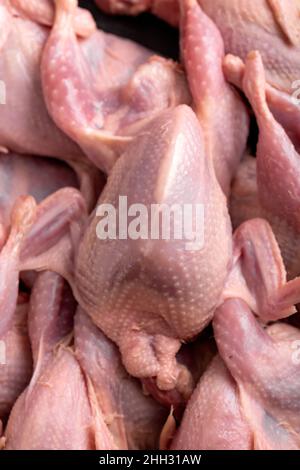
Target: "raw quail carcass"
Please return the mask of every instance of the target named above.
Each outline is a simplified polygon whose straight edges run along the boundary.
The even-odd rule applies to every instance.
[[[182,342],[193,338],[209,323],[217,306],[226,298],[238,295],[246,301],[267,320],[281,318],[294,312],[293,305],[299,298],[299,278],[285,285],[285,270],[276,241],[268,224],[262,220],[253,220],[238,229],[233,241],[225,197],[216,180],[211,160],[206,158],[202,133],[195,114],[186,105],[165,112],[151,123],[121,158],[114,168],[98,204],[119,205],[119,195],[127,197],[128,207],[138,202],[149,208],[151,204],[203,204],[205,216],[203,228],[205,244],[186,249],[186,240],[152,240],[148,232],[143,239],[97,238],[99,218],[94,214],[79,246],[75,270],[74,292],[79,303],[108,337],[118,344],[122,355],[122,359],[129,373],[136,377],[145,378],[155,377],[157,387],[167,394],[175,389],[187,399],[192,389],[191,376],[186,367],[176,361],[175,357]]]
[[[216,24],[222,35],[225,45],[226,52],[236,55],[245,60],[248,54],[253,50],[258,50],[262,56],[268,80],[275,86],[290,93],[292,89],[292,84],[299,79],[300,69],[299,51],[300,47],[300,28],[299,24],[300,6],[299,0],[198,0],[204,10]]]
[[[267,450],[290,449],[299,449],[299,418],[297,414],[298,407],[299,357],[298,350],[300,333],[297,328],[279,322],[272,325],[265,330],[256,319],[245,302],[239,299],[230,299],[217,309],[213,322],[215,337],[220,354],[215,357],[202,377],[187,406],[183,419],[172,444],[172,449],[234,450],[261,449]],[[197,428],[197,433],[191,432]]]
[[[28,303],[19,302],[14,314],[12,327],[4,336],[0,337],[1,349],[0,372],[0,422],[7,419],[13,405],[30,380],[32,372],[32,358],[30,344],[27,329],[27,319]]]
[[[10,6],[13,13],[19,16],[22,16],[28,19],[31,19],[42,25],[48,26],[52,26],[54,20],[55,6],[54,0],[7,0],[7,2]],[[91,14],[88,10],[81,8],[77,8],[74,20],[74,28],[77,34],[82,37],[88,37],[96,30],[96,24]]]
[[[219,355],[216,355],[201,378],[195,391],[189,401],[182,421],[171,445],[171,450],[193,450],[197,449],[206,450],[246,450],[251,449],[252,440],[252,436],[250,428],[242,413],[237,386],[228,370]]]
[[[286,324],[276,323],[264,330],[254,317],[247,305],[240,301],[228,301],[216,314],[214,321],[214,331],[220,353],[237,384],[242,408],[253,435],[253,448],[258,449],[299,449],[300,441],[300,425],[298,412],[299,406],[299,354],[298,350],[300,334],[298,329]]]
[[[0,181],[1,185],[0,198],[0,219],[1,235],[0,239],[1,281],[1,304],[0,327],[1,335],[5,334],[10,329],[17,302],[19,279],[19,274],[24,266],[25,260],[38,255],[56,244],[57,238],[62,236],[64,229],[68,232],[72,218],[79,220],[78,213],[85,218],[85,203],[81,195],[75,187],[77,186],[77,179],[73,171],[66,165],[51,159],[37,158],[12,154],[0,154]]]
[[[239,59],[232,56],[226,57],[224,68],[227,76],[234,83],[243,88],[251,103],[256,116],[259,129],[259,139],[256,153],[258,158],[253,162],[245,161],[237,177],[237,183],[233,187],[232,204],[233,216],[237,223],[243,213],[243,221],[250,216],[262,216],[269,221],[279,242],[289,275],[292,278],[300,273],[300,264],[297,249],[299,234],[299,224],[298,220],[300,187],[298,177],[299,167],[300,134],[299,130],[300,116],[299,105],[291,96],[274,88],[265,82],[264,71],[259,53],[252,52],[244,65]],[[237,184],[242,184],[251,201],[251,206],[248,199],[245,207],[238,194]],[[251,184],[248,176],[253,180]]]
[[[258,53],[252,53],[248,57],[243,84],[243,88],[251,103],[256,116],[260,132],[257,153],[258,176],[259,186],[259,198],[264,207],[287,221],[294,229],[299,230],[300,226],[298,219],[299,208],[298,204],[300,189],[298,181],[299,165],[299,155],[297,151],[297,142],[295,146],[284,128],[274,117],[269,109],[266,98],[264,71],[262,62]],[[270,188],[276,186],[276,190],[270,193]]]
[[[35,199],[38,204],[48,196],[60,189],[64,187],[78,187],[78,182],[75,173],[66,165],[58,161],[51,159],[33,157],[28,155],[24,156],[16,154],[0,154],[0,211],[1,237],[5,240],[7,236],[7,230],[9,230],[11,213],[13,206],[19,196],[26,195],[32,195]]]
[[[1,303],[0,326],[0,334],[4,335],[10,329],[17,301],[19,281],[19,275],[22,270],[47,269],[49,252],[52,253],[52,258],[60,259],[63,273],[72,260],[67,258],[71,247],[73,248],[78,237],[79,229],[86,219],[86,205],[80,193],[75,188],[63,188],[47,197],[38,206],[32,196],[22,196],[17,199],[11,213],[11,223],[10,230],[4,245],[0,252],[0,272],[1,282],[0,297]]]
[[[0,5],[1,40],[0,73],[1,79],[6,86],[6,105],[1,106],[0,123],[0,146],[11,151],[56,157],[73,162],[81,162],[86,159],[77,145],[55,126],[47,111],[41,81],[41,62],[43,50],[51,29],[39,25],[39,13],[37,9],[30,10],[30,16],[13,14],[7,3]],[[112,108],[121,90],[130,81],[138,67],[145,63],[152,54],[144,48],[127,40],[97,30],[84,40],[75,39],[77,48],[81,48],[79,54],[89,70],[89,76],[101,97],[110,102]],[[183,73],[177,72],[175,66],[166,61],[166,76],[163,87],[168,89],[171,82],[178,76],[178,83],[184,81]],[[134,90],[129,94],[133,102],[135,97],[135,86]],[[77,10],[73,8],[71,18],[75,15]],[[170,96],[174,96],[173,89],[170,89]],[[123,64],[125,55],[127,64]],[[141,83],[147,85],[147,79]],[[130,103],[128,103],[128,112],[130,112]],[[15,90],[11,94],[8,90]],[[69,115],[66,120],[71,120]]]
[[[56,8],[55,21],[43,53],[42,66],[42,79],[44,95],[49,113],[59,127],[74,140],[98,167],[106,172],[110,171],[118,156],[142,127],[162,110],[183,103],[188,103],[190,99],[183,73],[176,63],[159,57],[153,57],[143,65],[134,61],[136,50],[128,41],[115,40],[116,51],[119,62],[115,60],[110,49],[112,45],[108,42],[107,58],[98,54],[98,64],[95,65],[94,52],[101,47],[94,41],[95,46],[91,52],[92,57],[87,56],[74,31],[74,15],[76,11],[76,1],[68,0],[56,0]],[[127,62],[130,55],[137,71],[124,79],[124,71],[127,67]],[[127,57],[125,67],[123,57]]]
[[[72,350],[69,346],[71,336],[72,320],[76,304],[72,299],[71,293],[66,291],[66,285],[61,277],[53,273],[43,273],[37,280],[31,297],[29,317],[30,325],[30,336],[34,359],[34,373],[29,385],[16,402],[11,413],[5,433],[5,448],[26,450],[43,449],[53,450],[64,449],[96,449],[95,434],[96,430],[92,407],[87,394],[87,386],[82,372]],[[104,448],[110,448],[107,440]],[[105,442],[105,433],[101,437]]]
[[[194,389],[200,378],[208,366],[209,363],[216,353],[216,346],[212,336],[212,335],[210,326],[200,334],[194,342],[183,343],[179,351],[176,356],[177,361],[189,371],[191,375],[191,388]],[[154,397],[156,401],[162,404],[169,409],[171,406],[172,412],[171,416],[179,421],[186,406],[186,397],[182,395],[175,389],[171,392],[170,391],[166,394],[163,390],[157,388],[155,378],[143,379],[144,388]],[[171,421],[170,416],[166,424],[167,427],[169,421]]]
[[[40,80],[40,63],[42,49],[48,34],[48,29],[29,19],[13,15],[9,7],[10,3],[2,1],[0,5],[0,28],[1,32],[0,47],[1,51],[0,58],[0,77],[6,88],[6,103],[1,105],[0,122],[0,146],[14,152],[42,155],[64,158],[80,158],[83,152],[57,128],[49,117],[44,102]]]
[[[69,288],[60,276],[48,271],[39,275],[34,286],[30,301],[29,322],[29,331],[34,361],[34,372],[30,384],[17,401],[10,416],[5,433],[5,449],[12,449],[128,449],[157,447],[160,433],[168,413],[150,397],[144,396],[140,384],[126,373],[121,363],[117,349],[92,323],[90,319],[80,310],[75,315],[75,343],[72,347],[72,338],[73,316],[77,306]]]
[[[185,66],[189,83],[193,98],[195,111],[203,129],[205,141],[206,155],[213,160],[216,176],[225,194],[228,195],[232,178],[245,151],[249,129],[249,119],[247,109],[241,98],[225,79],[223,69],[223,61],[225,54],[223,40],[216,26],[200,7],[196,0],[181,0],[181,42],[182,56]]]
[[[98,405],[103,415],[108,428],[113,437],[116,446],[120,449],[153,449],[158,448],[160,435],[168,415],[168,410],[161,406],[148,395],[144,394],[140,383],[126,372],[122,363],[119,351],[115,345],[94,325],[92,321],[82,310],[78,309],[75,318],[75,326],[74,330],[75,340],[75,354],[87,378],[92,383]]]
[[[198,0],[199,4],[207,15],[215,22],[223,37],[226,52],[236,55],[244,60],[252,50],[259,50],[262,56],[266,70],[268,80],[278,88],[291,92],[293,83],[299,80],[300,70],[299,50],[300,46],[300,28],[299,24],[300,10],[299,0]],[[180,22],[180,15],[179,0],[95,0],[101,9],[114,14],[137,14],[143,11],[148,10],[176,27]]]

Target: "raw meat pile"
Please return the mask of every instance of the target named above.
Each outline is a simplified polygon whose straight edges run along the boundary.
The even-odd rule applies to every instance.
[[[100,31],[88,9],[79,8],[76,0],[0,0],[0,245],[0,448],[8,449],[300,449],[300,323],[297,308],[300,298],[300,186],[300,92],[300,6],[299,0],[123,0],[97,0],[97,4],[108,12],[136,14],[147,9],[180,28],[181,64],[159,56],[133,42]],[[202,205],[204,209],[204,242],[201,249],[186,250],[186,240],[98,238],[98,205],[109,204],[117,207],[119,196],[127,196],[128,204]]]

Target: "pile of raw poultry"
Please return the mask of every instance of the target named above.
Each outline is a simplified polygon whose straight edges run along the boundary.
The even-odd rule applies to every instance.
[[[148,9],[180,29],[181,64],[159,56],[136,43],[99,31],[89,10],[78,7],[76,0],[0,0],[0,179],[1,183],[0,270],[0,443],[6,449],[300,449],[300,323],[296,308],[300,300],[300,118],[300,6],[298,0],[143,0],[97,0],[98,6],[111,13],[136,14]],[[201,249],[185,250],[185,240],[98,238],[98,204],[116,205],[120,195],[126,196],[129,204],[201,204],[204,208],[204,242]]]

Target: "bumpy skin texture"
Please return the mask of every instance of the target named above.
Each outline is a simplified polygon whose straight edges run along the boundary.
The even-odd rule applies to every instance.
[[[71,450],[79,449],[84,450],[99,448],[110,449],[114,446],[103,420],[98,416],[88,395],[88,385],[72,350],[68,345],[71,337],[65,335],[70,333],[72,328],[72,318],[76,304],[72,298],[71,292],[67,290],[63,279],[55,273],[44,273],[40,274],[33,289],[29,314],[31,343],[34,357],[35,369],[29,385],[17,401],[12,410],[5,433],[5,449],[31,450],[38,449],[60,450],[64,449]]]
[[[245,59],[251,50],[259,50],[262,56],[268,80],[278,88],[291,92],[292,83],[299,78],[300,70],[299,52],[300,42],[300,29],[299,25],[300,5],[299,0],[280,1],[276,0],[255,0],[250,2],[246,0],[199,0],[205,11],[213,20],[219,28],[224,40],[226,52],[231,53]]]
[[[198,5],[197,0],[180,0],[181,10],[180,30],[182,55],[193,99],[195,110],[203,129],[207,156],[213,160],[216,176],[225,194],[229,194],[231,182],[240,161],[245,151],[249,129],[249,119],[247,109],[241,98],[229,83],[225,80],[223,69],[223,60],[225,55],[223,40],[217,27]]]
[[[7,418],[12,407],[18,397],[30,380],[32,372],[32,358],[27,329],[27,317],[28,303],[20,303],[16,309],[13,320],[13,325],[6,335],[2,336],[0,340],[5,346],[5,363],[0,363],[0,421]]]
[[[1,184],[0,205],[0,225],[1,229],[0,246],[0,272],[1,282],[0,295],[1,299],[0,326],[1,335],[5,335],[12,327],[14,314],[17,303],[20,270],[25,267],[24,262],[32,260],[34,262],[36,257],[51,247],[58,247],[57,242],[64,234],[69,233],[70,223],[75,210],[76,225],[81,216],[86,216],[85,204],[79,191],[71,186],[77,186],[77,179],[74,173],[67,165],[53,160],[41,159],[13,154],[0,154],[0,180]],[[42,266],[44,270],[47,263],[46,257]],[[36,266],[28,266],[29,270]]]
[[[182,345],[176,357],[179,363],[186,367],[189,371],[191,375],[191,388],[194,389],[199,379],[216,353],[216,346],[210,332],[210,326],[198,336],[196,340]],[[156,401],[162,404],[168,409],[172,408],[172,412],[171,417],[180,420],[183,412],[186,406],[188,397],[181,394],[176,389],[166,392],[157,388],[155,378],[149,378],[147,379],[143,379],[144,388],[154,397]],[[170,415],[165,427],[168,431],[168,425],[171,420]],[[167,433],[167,438],[172,437],[172,433]],[[166,429],[164,429],[163,436]]]
[[[251,53],[248,57],[246,64],[245,74],[243,84],[243,88],[250,101],[256,116],[259,128],[259,140],[257,150],[258,177],[259,197],[263,207],[283,218],[295,229],[300,230],[299,203],[300,188],[299,181],[299,155],[295,146],[284,128],[275,118],[269,109],[266,97],[266,89],[263,65],[259,53]],[[277,189],[270,192],[271,186]]]
[[[12,411],[5,434],[6,438],[6,450],[82,450],[95,449],[93,434],[90,425],[92,418],[90,405],[88,401],[86,387],[83,375],[72,352],[68,350],[59,349],[54,359],[39,377],[37,382],[24,392],[17,401]],[[66,380],[68,385],[66,394]]]
[[[120,449],[157,449],[159,445],[159,438],[164,424],[168,415],[168,410],[164,408],[149,396],[144,395],[141,385],[138,380],[128,375],[121,361],[120,353],[115,345],[94,325],[92,320],[79,308],[75,318],[74,334],[75,338],[75,354],[86,376],[93,385],[98,405],[102,412],[106,423],[116,445]]]
[[[247,159],[242,165],[233,188],[231,210],[235,224],[252,216],[260,216],[266,218],[270,223],[278,240],[290,278],[300,274],[300,262],[297,248],[299,235],[299,207],[298,203],[300,191],[299,180],[299,164],[300,134],[299,129],[300,115],[298,103],[289,95],[274,88],[265,81],[264,70],[259,53],[251,53],[245,65],[235,56],[227,56],[224,63],[224,68],[226,75],[230,81],[243,89],[251,102],[256,116],[259,128],[259,139],[257,149],[257,159],[252,161]]]
[[[26,18],[32,19],[42,25],[48,26],[52,26],[54,20],[55,6],[54,0],[8,0],[7,3],[15,14],[23,16]],[[85,9],[78,8],[74,17],[74,29],[79,36],[84,37],[89,37],[96,29],[96,24],[90,12]]]
[[[243,415],[240,404],[237,386],[221,358],[218,354],[210,364],[200,380],[197,387],[188,403],[185,413],[179,428],[171,445],[171,450],[193,450],[197,449],[208,450],[246,450],[251,449],[252,437],[250,428]]]
[[[216,356],[202,377],[189,402],[182,421],[171,447],[173,449],[257,450],[262,449],[267,450],[300,449],[299,390],[299,340],[300,336],[299,329],[279,322],[264,329],[255,318],[246,303],[238,299],[232,299],[226,301],[216,312],[213,322],[215,337],[220,354]]]
[[[0,200],[0,220],[2,227],[1,231],[4,240],[6,238],[8,229],[10,224],[10,219],[12,208],[18,197],[25,194],[29,194],[33,196],[38,204],[49,195],[66,186],[71,187],[77,187],[78,183],[75,173],[66,165],[60,162],[50,159],[40,158],[29,156],[23,156],[16,154],[0,154],[0,185],[1,189]]]
[[[73,317],[77,305],[69,287],[59,275],[49,272],[44,272],[37,277],[31,294],[28,324],[34,363],[34,373],[28,386],[15,404],[5,431],[5,449],[62,449],[73,450],[158,448],[161,430],[169,412],[148,396],[144,395],[140,384],[126,373],[120,359],[118,350],[79,308],[75,317],[75,327],[73,332]],[[74,336],[74,347],[69,346]]]
[[[242,223],[246,221],[257,217],[261,217],[267,220],[270,224],[278,242],[287,272],[288,278],[292,279],[300,273],[300,265],[299,252],[300,246],[299,237],[299,233],[295,230],[283,219],[266,210],[264,210],[259,201],[257,183],[257,160],[250,156],[246,156],[241,163],[234,180],[230,197],[230,213],[233,226],[235,229]]]
[[[29,232],[34,220],[36,212],[36,204],[34,200],[31,196],[23,196],[16,201],[11,212],[11,227],[5,243],[1,248],[0,257],[0,303],[1,307],[0,318],[0,336],[6,335],[13,325],[13,320],[16,307],[19,290],[19,282],[20,260],[23,242]]]
[[[239,167],[232,185],[232,191],[231,189],[229,208],[233,227],[236,228],[242,223],[253,218],[262,216],[263,212],[258,199],[257,180],[257,163],[255,158],[250,155],[245,155],[239,166]]]
[[[76,12],[76,1],[68,0],[55,0],[56,8],[55,21],[43,53],[42,66],[42,78],[44,95],[49,113],[58,126],[77,143],[89,157],[100,169],[109,172],[118,156],[124,149],[135,133],[148,121],[164,109],[189,101],[189,93],[187,89],[184,75],[177,65],[170,61],[160,58],[152,58],[146,62],[149,53],[127,41],[114,39],[108,35],[105,42],[104,57],[100,54],[101,44],[94,41],[95,47],[92,52],[97,51],[99,59],[97,64],[87,56],[74,32],[74,16]],[[127,74],[133,67],[137,73]],[[119,59],[115,61],[114,51]],[[137,69],[142,62],[147,63]],[[124,57],[126,57],[126,66],[124,66]],[[111,76],[115,77],[112,84]]]
[[[179,6],[177,0],[95,0],[96,4],[103,10],[108,13],[114,14],[137,15],[142,12],[150,10],[154,14],[163,19],[169,23],[174,26],[178,26],[179,16]]]
[[[295,311],[292,306],[299,301],[299,278],[286,284],[286,274],[276,240],[268,223],[261,219],[255,219],[239,227],[232,240],[231,228],[225,198],[216,180],[211,160],[206,158],[202,133],[194,113],[186,105],[164,112],[145,129],[116,164],[98,204],[110,204],[117,209],[119,202],[119,195],[126,196],[128,208],[135,203],[142,203],[150,209],[150,204],[204,204],[204,244],[201,249],[191,251],[187,249],[186,240],[153,240],[147,231],[146,239],[122,239],[98,238],[100,218],[95,213],[81,241],[76,259],[74,290],[77,300],[98,327],[119,346],[124,364],[130,374],[143,379],[154,379],[159,390],[172,394],[173,400],[178,401],[173,394],[176,389],[186,400],[193,388],[192,379],[185,366],[176,362],[175,357],[182,342],[193,338],[208,324],[216,308],[223,300],[237,295],[245,300],[266,321],[273,321],[288,316]],[[168,394],[166,402],[172,398]],[[153,394],[161,399],[159,393]],[[152,381],[150,389],[153,393]]]
[[[189,251],[186,247],[186,240],[102,240],[97,238],[96,230],[99,220],[95,215],[86,231],[79,248],[75,272],[75,293],[80,304],[108,337],[118,344],[122,355],[122,360],[130,374],[143,378],[155,377],[159,389],[167,391],[178,387],[184,395],[190,393],[190,379],[185,368],[176,363],[175,356],[180,347],[181,341],[191,338],[201,331],[209,322],[221,295],[231,258],[232,242],[231,229],[225,198],[216,180],[210,160],[206,158],[201,130],[196,117],[189,107],[181,106],[174,110],[166,111],[151,123],[115,165],[99,203],[110,203],[117,207],[119,195],[128,196],[128,206],[136,202],[145,204],[150,210],[150,204],[203,204],[205,213],[204,230],[204,246],[199,250]]]
[[[289,91],[293,82],[299,79],[300,71],[299,51],[300,43],[300,29],[299,25],[300,5],[299,0],[198,0],[198,2],[208,16],[215,22],[221,33],[225,44],[226,52],[234,54],[244,59],[251,50],[259,50],[262,55],[266,70],[268,80],[277,87]],[[149,9],[155,14],[175,26],[180,23],[180,12],[178,6],[178,0],[96,0],[97,5],[104,10],[114,14],[136,14]]]
[[[216,341],[221,355],[238,386],[241,406],[253,433],[253,449],[299,449],[300,443],[299,395],[299,354],[298,350],[300,334],[298,329],[286,324],[277,323],[264,330],[255,318],[246,304],[238,300],[232,300],[225,303],[217,312],[213,321]]]
[[[152,2],[151,0],[132,0],[128,2],[124,1],[106,0],[95,0],[95,2],[100,8],[109,13],[116,14],[121,14],[136,15],[149,9],[150,9]]]
[[[0,75],[6,86],[6,105],[1,105],[0,126],[1,133],[0,146],[14,152],[55,157],[74,162],[81,162],[86,159],[78,146],[62,132],[56,126],[47,111],[43,94],[41,80],[41,66],[42,52],[50,32],[49,28],[41,25],[38,8],[31,9],[31,15],[14,15],[8,3],[0,2],[0,50]],[[108,101],[112,107],[121,87],[128,83],[136,70],[149,58],[150,52],[142,47],[131,42],[97,30],[84,39],[75,39],[85,65],[89,70],[89,76],[88,83],[93,83],[101,97]],[[22,3],[26,10],[29,5]],[[126,55],[126,66],[124,66],[124,59]],[[114,76],[113,84],[110,76]],[[79,11],[75,9],[74,16]],[[170,66],[171,71],[175,68]],[[71,120],[68,115],[67,121]]]
[[[6,86],[6,105],[1,105],[0,124],[1,133],[0,146],[16,152],[51,156],[63,158],[80,158],[82,151],[60,131],[59,131],[50,118],[45,107],[40,80],[40,67],[41,53],[48,33],[48,29],[29,19],[12,15],[6,3],[2,1],[0,5],[0,28],[1,32],[0,47],[1,51],[0,58],[0,75]]]

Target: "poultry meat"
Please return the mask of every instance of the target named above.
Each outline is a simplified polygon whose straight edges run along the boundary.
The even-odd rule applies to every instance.
[[[300,40],[300,28],[299,24],[300,8],[299,0],[197,0],[202,9],[215,23],[219,29],[224,41],[226,52],[234,54],[244,60],[252,50],[259,50],[263,59],[268,79],[275,86],[288,92],[292,90],[293,83],[299,80],[300,68],[299,54]],[[95,0],[98,6],[105,11],[114,14],[124,14],[135,15],[148,10],[174,26],[178,26],[180,22],[180,5],[186,0]]]
[[[114,21],[86,2],[74,0],[0,0],[0,448],[6,450],[95,450],[100,451],[167,450],[171,457],[178,450],[300,450],[299,390],[300,344],[299,316],[300,294],[300,190],[299,181],[300,121],[299,96],[299,0],[127,0],[96,0],[106,12],[136,15],[147,10],[178,27],[180,58],[178,63],[151,50],[158,41],[143,41],[147,34],[137,19],[132,24],[140,34],[140,45],[127,28],[117,30],[126,37],[115,36]]]

